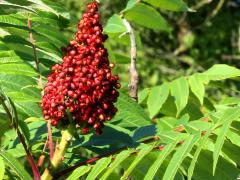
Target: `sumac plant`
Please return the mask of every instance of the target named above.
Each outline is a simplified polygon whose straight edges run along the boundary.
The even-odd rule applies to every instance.
[[[129,0],[124,9],[116,12],[108,20],[101,18],[102,6],[109,1],[81,1],[83,11],[79,23],[73,22],[64,6],[55,2],[47,0],[0,0],[0,147],[0,179],[34,179],[38,180],[65,179],[71,180],[82,179],[92,180],[97,179],[162,179],[166,180],[177,179],[219,179],[230,180],[239,178],[240,167],[240,114],[239,97],[227,95],[233,90],[226,85],[230,82],[238,83],[240,70],[225,64],[216,64],[207,70],[186,76],[177,77],[171,82],[166,81],[156,86],[142,88],[138,83],[149,79],[141,79],[141,73],[138,69],[138,63],[146,58],[142,46],[140,29],[146,29],[164,33],[171,33],[172,29],[165,15],[169,13],[194,13],[183,0]],[[212,97],[209,92],[222,92],[221,100]],[[70,41],[69,32],[73,34]]]

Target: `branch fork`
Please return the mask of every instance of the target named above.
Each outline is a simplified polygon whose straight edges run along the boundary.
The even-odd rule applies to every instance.
[[[52,160],[51,160],[49,165],[45,170],[42,176],[41,175],[41,180],[52,180],[53,178],[53,174],[54,172],[58,167],[62,161],[65,153],[69,146],[72,139],[72,134],[68,131],[70,130],[66,130],[62,132],[62,138],[60,144],[56,147]]]

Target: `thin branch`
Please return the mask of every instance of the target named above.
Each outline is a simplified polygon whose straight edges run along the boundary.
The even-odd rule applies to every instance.
[[[117,153],[122,151],[123,150],[127,149],[127,147],[123,147],[123,148],[118,149],[114,151],[107,153],[104,154],[96,157],[94,157],[85,161],[78,163],[72,166],[54,174],[54,178],[60,177],[69,173],[73,171],[77,168],[84,165],[91,164],[92,164],[100,159],[106,157],[110,157],[108,156],[113,155]]]
[[[108,157],[116,154],[124,150],[127,150],[129,148],[127,145],[116,150],[106,153],[102,155],[100,155],[96,157],[91,158],[87,160],[76,164],[63,170],[58,172],[54,174],[54,178],[62,177],[63,176],[68,174],[76,169],[81,166],[95,163],[97,161],[105,157]],[[160,138],[159,136],[156,136],[149,138],[138,143],[145,143],[145,144],[154,142],[160,140]],[[179,127],[174,130],[177,132],[183,132],[185,129],[181,127]],[[158,150],[163,150],[165,146],[163,145],[153,148],[155,149]],[[133,154],[135,153],[137,152],[133,152]],[[184,142],[179,142],[182,143]],[[114,158],[113,159],[114,161]]]
[[[213,2],[213,0],[203,0],[201,1],[195,5],[190,8],[196,10],[199,9],[204,6]]]
[[[225,2],[225,0],[220,0],[216,8],[214,9],[209,17],[210,18],[214,18],[212,17],[216,16],[223,6]]]
[[[240,60],[240,56],[238,55],[226,55],[224,54],[220,57],[224,60],[229,61],[236,60]]]
[[[28,159],[29,162],[31,166],[33,172],[34,178],[34,180],[40,180],[40,174],[37,167],[35,163],[32,155],[28,147],[27,148],[27,143],[26,145],[25,140],[23,136],[19,130],[20,129],[16,129],[18,137],[19,137],[20,141],[22,144],[26,152]]]
[[[1,98],[0,100],[3,107],[8,116],[9,120],[13,122],[13,126],[17,133],[19,139],[23,146],[28,158],[27,158],[30,165],[31,166],[34,177],[34,180],[40,180],[40,174],[37,167],[35,163],[32,155],[31,152],[28,147],[25,141],[25,138],[24,137],[18,128],[18,126],[14,123],[13,118],[14,118],[10,111],[9,110],[4,100],[4,99]],[[17,118],[17,115],[15,115],[15,118]]]
[[[50,159],[52,160],[54,153],[54,147],[52,137],[52,136],[51,121],[49,121],[47,122],[48,136],[48,140],[49,142],[48,143],[50,151]]]
[[[42,167],[43,164],[45,160],[46,154],[45,156],[45,152],[48,146],[48,142],[49,142],[47,137],[47,140],[45,142],[44,147],[42,151],[42,153],[39,158],[38,161],[37,165],[39,168]]]
[[[114,155],[124,150],[128,149],[128,146],[124,146],[124,147],[118,149],[98,156],[76,164],[75,165],[68,168],[66,168],[66,169],[56,173],[55,175],[54,173],[54,178],[60,177],[67,174],[71,172],[77,168],[84,165],[91,164],[92,164],[102,158],[112,156],[110,155]],[[142,141],[142,143],[150,143],[156,141],[160,139],[158,136],[153,136],[155,137],[152,137],[146,140]]]
[[[217,5],[215,9],[210,13],[204,21],[202,25],[200,26],[200,25],[194,28],[196,29],[200,28],[201,26],[207,24],[210,20],[216,16],[222,8],[225,2],[225,0],[220,0]]]
[[[97,161],[103,158],[112,156],[124,150],[126,150],[130,147],[126,146],[125,146],[123,147],[118,149],[104,154],[96,157],[91,158],[85,161],[78,163],[73,166],[67,168],[54,174],[53,178],[54,177],[56,179],[63,176],[68,174],[76,169],[81,166],[95,163]],[[144,140],[138,143],[146,143],[144,144],[155,142],[160,140],[160,138],[159,136],[155,136],[148,139]],[[166,145],[162,145],[154,147],[154,151],[155,150],[161,151],[164,150],[165,146]],[[181,127],[179,127],[174,130],[177,132],[183,132],[185,129]],[[179,145],[184,143],[184,141],[181,141],[176,144],[180,144]],[[138,151],[134,151],[131,155],[135,155],[137,152]],[[204,130],[202,133],[202,135],[203,137],[206,133]],[[116,159],[113,156],[112,160]]]
[[[137,61],[137,49],[136,40],[133,29],[130,24],[126,19],[123,19],[123,22],[126,27],[127,31],[127,34],[129,34],[131,45],[131,49],[130,53],[131,57],[131,64],[129,70],[130,74],[129,91],[129,96],[136,100],[138,100],[138,88],[139,76],[138,74],[136,65]]]
[[[29,16],[29,14],[27,20],[27,25],[29,33],[29,39],[31,43],[33,51],[33,54],[35,62],[36,69],[39,74],[39,79],[38,84],[39,88],[43,89],[42,77],[40,73],[40,69],[39,66],[40,62],[37,56],[36,46],[35,43],[36,43],[31,30],[31,22]]]

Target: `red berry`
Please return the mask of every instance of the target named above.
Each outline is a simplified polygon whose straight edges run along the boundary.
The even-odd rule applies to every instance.
[[[74,56],[76,53],[76,51],[74,50],[72,50],[68,53],[72,56]]]
[[[88,134],[90,132],[90,128],[82,128],[81,132],[83,133],[81,134]]]

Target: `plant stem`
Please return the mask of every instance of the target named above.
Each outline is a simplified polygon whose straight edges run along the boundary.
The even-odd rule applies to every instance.
[[[129,96],[137,101],[138,99],[138,88],[139,76],[138,74],[136,65],[137,61],[137,49],[136,40],[133,29],[130,24],[126,19],[123,19],[123,22],[126,27],[127,30],[127,34],[129,34],[131,45],[131,53],[130,51],[131,59],[131,64],[129,70],[130,74],[129,91]]]
[[[19,130],[20,129],[16,129],[18,137],[20,140],[20,141],[22,144],[26,152],[28,159],[29,162],[31,166],[34,177],[33,179],[36,180],[40,180],[40,174],[36,165],[33,158],[31,153],[25,142],[25,140],[23,136]]]
[[[37,165],[39,168],[42,167],[43,163],[44,163],[46,155],[45,154],[46,149],[47,149],[49,141],[48,142],[48,137],[47,140],[45,142],[44,147],[42,151],[42,153],[39,158],[38,161]]]
[[[50,159],[52,160],[54,153],[54,149],[52,137],[51,123],[50,119],[47,124],[48,134],[48,139],[49,143],[48,141],[50,152]]]
[[[42,176],[41,175],[41,180],[52,180],[53,178],[53,172],[57,169],[63,158],[66,151],[69,146],[70,142],[72,138],[72,134],[68,131],[70,130],[66,130],[62,132],[62,136],[60,144],[58,145],[56,149],[53,157],[49,165],[45,170]]]
[[[40,64],[39,60],[37,56],[35,41],[35,38],[34,40],[33,35],[31,31],[31,22],[29,18],[29,14],[27,20],[27,25],[29,33],[29,38],[32,45],[33,52],[35,63],[36,69],[39,74],[39,79],[38,84],[39,88],[43,89],[42,77],[40,73],[40,71],[39,64]]]

